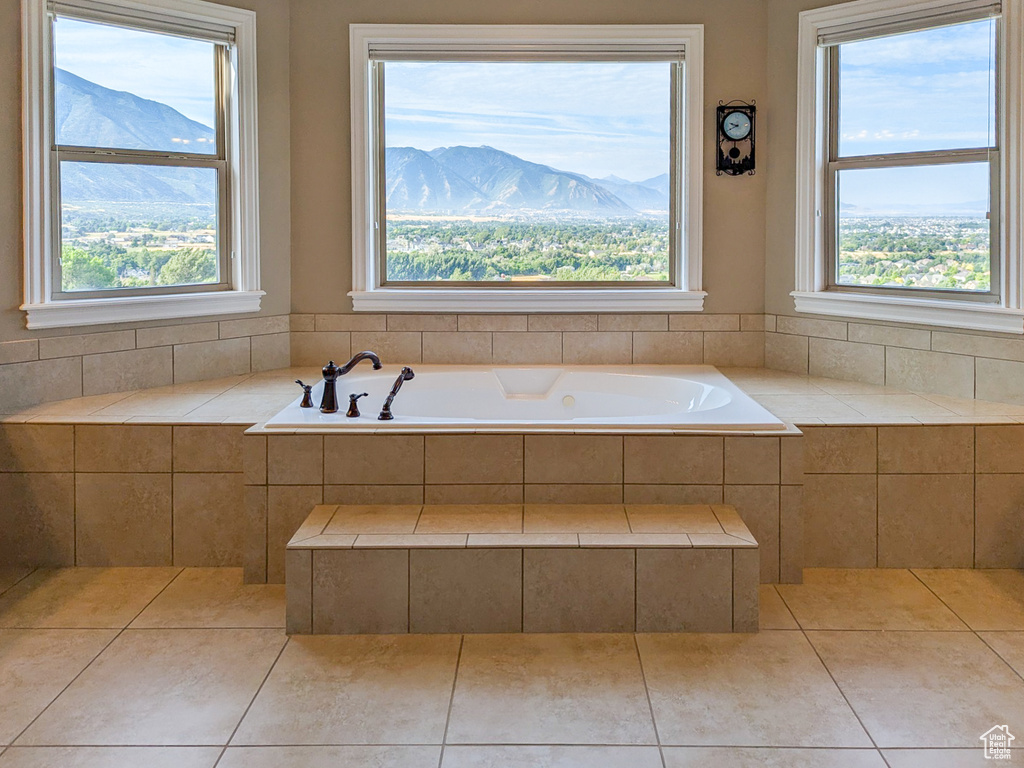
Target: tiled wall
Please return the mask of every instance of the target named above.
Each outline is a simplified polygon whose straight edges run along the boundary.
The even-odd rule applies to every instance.
[[[804,427],[806,457],[804,487],[805,564],[809,567],[899,567],[1024,568],[1024,425],[956,425],[948,426],[838,427]]]
[[[511,364],[702,364],[725,366],[761,367],[764,360],[764,315],[719,314],[715,315],[673,314],[556,314],[552,315],[358,314],[312,315],[291,315],[292,362],[296,365],[322,365],[329,358],[340,359],[365,349],[373,349],[388,363]]]
[[[6,411],[62,399],[148,388],[272,369],[289,366],[289,317],[285,315],[259,318],[85,333],[6,342],[0,342],[0,406]]]
[[[984,335],[977,333],[797,317],[766,315],[765,367],[798,373],[849,380],[955,397],[1024,404],[1024,337],[995,334]]]
[[[569,435],[281,435],[247,434],[243,440],[247,519],[246,579],[255,582],[284,580],[284,550],[290,537],[317,504],[611,503],[729,504],[735,506],[760,544],[762,581],[800,580],[800,436],[772,437]]]
[[[805,437],[532,435],[325,436],[319,435],[242,435],[243,426],[1,424],[0,435],[0,564],[59,565],[246,565],[248,579],[282,581],[284,544],[316,503],[723,503],[735,505],[761,545],[763,581],[799,581],[802,565],[842,567],[1024,567],[1024,425],[805,427]]]
[[[372,348],[388,363],[537,364],[708,364],[726,367],[761,367],[897,387],[936,394],[1024,404],[1024,338],[844,321],[755,314],[652,314],[463,315],[449,314],[301,314],[89,333],[0,343],[0,407],[6,411],[70,397],[133,390],[298,365],[322,365],[329,359],[345,359],[355,352]]]
[[[68,425],[0,424],[0,564],[23,564],[36,566],[177,565],[210,566],[241,565],[243,526],[241,440],[244,426]]]

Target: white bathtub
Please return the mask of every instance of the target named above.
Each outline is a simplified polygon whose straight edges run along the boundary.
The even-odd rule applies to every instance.
[[[324,387],[322,380],[312,389],[314,408],[300,408],[301,396],[264,424],[267,430],[314,431],[430,431],[599,432],[684,430],[707,431],[752,431],[785,429],[785,425],[711,366],[463,366],[414,365],[415,378],[404,383],[392,406],[393,421],[377,420],[380,409],[401,368],[389,365],[376,372],[365,362],[337,382],[338,413],[322,414],[318,408]],[[350,393],[370,393],[359,400],[360,418],[345,417]]]

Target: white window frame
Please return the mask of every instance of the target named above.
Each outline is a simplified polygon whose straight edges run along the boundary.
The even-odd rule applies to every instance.
[[[28,328],[63,327],[258,312],[263,294],[260,288],[256,65],[256,18],[254,12],[197,0],[61,0],[59,4],[96,19],[123,18],[125,27],[137,22],[140,29],[181,31],[211,29],[233,37],[229,68],[229,110],[226,137],[231,208],[228,239],[231,244],[229,290],[122,296],[116,295],[78,299],[54,298],[58,290],[52,255],[60,245],[53,227],[52,118],[52,37],[50,17],[51,0],[22,0],[22,53],[24,205],[24,310]]]
[[[985,0],[926,0],[918,3],[905,0],[858,0],[799,14],[796,198],[795,289],[792,293],[796,312],[988,331],[1024,333],[1024,288],[1021,246],[1021,130],[1021,80],[1024,31],[1019,0],[1002,0],[997,67],[999,72],[997,98],[999,152],[998,241],[1001,255],[1000,274],[992,276],[999,287],[997,304],[955,297],[945,298],[866,292],[828,291],[826,184],[829,49],[818,44],[820,33],[882,26],[900,32],[935,25],[925,20],[947,15],[950,20],[969,17]]]
[[[703,25],[556,25],[400,25],[350,24],[351,127],[352,137],[352,298],[355,311],[490,312],[671,311],[702,311],[705,293],[701,288],[703,96]],[[426,47],[486,51],[490,49],[533,51],[571,50],[618,51],[661,44],[685,45],[682,108],[685,130],[676,171],[680,186],[676,195],[677,221],[683,223],[685,236],[678,238],[675,286],[516,289],[503,286],[443,287],[382,286],[377,261],[379,239],[385,231],[378,219],[377,161],[379,132],[371,48],[414,51]]]

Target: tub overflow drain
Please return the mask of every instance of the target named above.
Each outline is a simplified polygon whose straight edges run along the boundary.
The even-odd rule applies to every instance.
[[[571,407],[575,405],[575,400],[574,396],[570,395],[565,395],[562,400],[562,404],[567,407]]]

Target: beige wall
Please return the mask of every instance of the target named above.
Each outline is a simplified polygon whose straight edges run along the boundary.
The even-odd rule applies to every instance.
[[[259,106],[260,187],[262,285],[267,294],[263,301],[260,315],[279,315],[289,312],[290,280],[290,159],[288,5],[285,0],[221,0],[230,4],[257,11]],[[0,0],[0,341],[6,341],[78,333],[83,330],[74,328],[35,332],[26,330],[24,315],[18,308],[22,302],[23,257],[22,253],[21,134],[20,0]],[[153,322],[112,326],[119,329],[170,324]],[[98,326],[83,329],[90,332],[106,329]]]
[[[759,141],[763,141],[770,125],[770,104],[765,102],[766,6],[759,0],[636,0],[626,3],[616,0],[513,0],[503,3],[482,3],[477,0],[404,0],[382,3],[378,0],[292,0],[291,55],[292,131],[292,311],[299,313],[350,312],[351,268],[348,35],[349,23],[536,23],[540,24],[697,23],[705,24],[705,129],[704,284],[710,295],[706,305],[708,312],[760,312],[764,301],[764,212],[766,179],[761,169],[754,177],[716,177],[714,173],[714,108],[719,99],[757,99],[759,106]]]
[[[796,113],[797,95],[798,20],[800,11],[836,4],[827,0],[767,0],[769,9],[766,28],[769,41],[766,64],[768,72],[767,99],[772,106],[772,130],[767,132],[764,163],[767,176],[766,195],[765,269],[765,306],[768,313],[794,315],[793,300],[789,295],[795,284]]]

